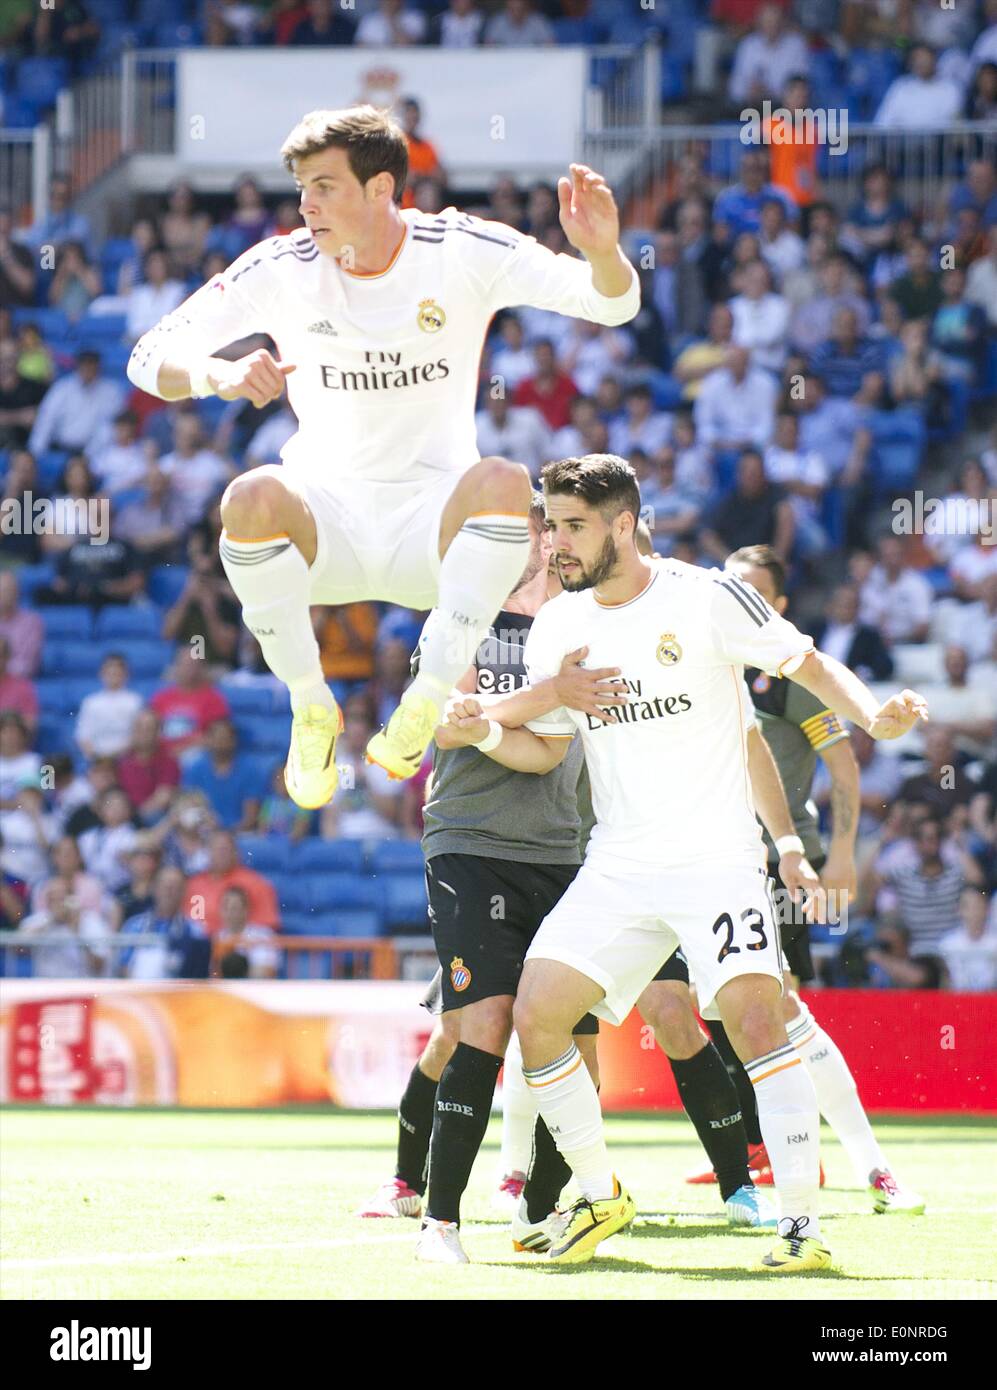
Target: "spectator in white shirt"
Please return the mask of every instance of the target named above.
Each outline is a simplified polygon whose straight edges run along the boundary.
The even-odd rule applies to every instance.
[[[731,101],[736,104],[759,102],[764,98],[781,92],[790,78],[808,72],[809,58],[806,42],[800,34],[788,28],[783,10],[774,5],[766,5],[758,13],[754,30],[742,39],[736,51],[728,88]]]
[[[145,281],[131,288],[126,301],[126,337],[129,342],[133,342],[181,304],[186,297],[186,290],[183,282],[170,277],[168,260],[165,251],[155,248],[147,254],[144,267]]]
[[[108,926],[97,913],[81,908],[77,900],[68,890],[64,879],[54,879],[49,886],[45,910],[30,915],[21,925],[21,930],[30,935],[57,938],[46,944],[31,949],[33,977],[53,979],[82,979],[105,976],[109,949],[104,943],[109,934]]]
[[[937,76],[934,52],[927,44],[915,44],[909,52],[909,74],[895,79],[886,92],[875,117],[875,125],[891,128],[938,128],[959,119],[962,101],[960,89],[949,80]]]
[[[536,480],[543,464],[553,456],[550,449],[551,433],[547,424],[540,412],[533,408],[512,406],[506,393],[494,395],[490,390],[485,396],[485,408],[476,414],[477,445],[482,457],[495,456],[512,458],[523,464]]]
[[[181,504],[187,523],[193,524],[203,518],[209,502],[221,493],[234,472],[234,468],[211,449],[204,447],[200,421],[194,411],[185,411],[176,416],[174,434],[174,450],[161,459],[160,470],[170,479],[175,493]]]
[[[498,377],[510,395],[519,384],[533,373],[535,362],[532,350],[526,346],[523,326],[519,318],[513,313],[508,313],[503,317],[499,330],[499,343],[494,349],[491,356],[490,373],[493,384]]]
[[[125,399],[125,390],[119,383],[100,377],[100,356],[96,351],[84,350],[78,354],[76,371],[54,382],[41,402],[28,443],[28,450],[36,458],[45,451],[58,449],[73,453],[88,450],[102,426],[108,425],[121,410]]]
[[[425,33],[425,19],[421,12],[403,9],[403,0],[381,0],[378,11],[363,17],[358,25],[354,42],[358,46],[379,47],[407,46],[420,43]]]
[[[970,265],[967,275],[964,298],[969,302],[977,305],[983,309],[987,316],[991,328],[997,328],[997,222],[989,228],[987,235],[988,255],[980,257]]]
[[[638,384],[627,390],[624,397],[626,416],[621,420],[611,422],[609,429],[610,452],[629,459],[632,450],[636,448],[653,457],[670,442],[672,430],[671,416],[665,412],[655,411],[651,389],[646,384]]]
[[[736,344],[751,350],[753,364],[779,373],[785,359],[787,334],[789,321],[789,308],[785,299],[771,291],[771,273],[763,260],[755,260],[744,268],[743,275],[743,292],[729,301],[734,320],[733,339]]]
[[[280,964],[280,949],[274,945],[276,934],[271,928],[250,921],[248,897],[244,889],[234,885],[223,892],[220,902],[221,925],[214,938],[221,960],[221,973],[228,978],[233,974],[231,968],[226,969],[225,964],[234,953],[245,958],[247,968],[239,973],[254,979],[271,979],[277,976]]]
[[[142,706],[142,698],[137,692],[127,689],[129,670],[126,660],[120,653],[109,653],[103,660],[100,669],[101,690],[87,695],[81,703],[75,731],[76,742],[88,761],[97,756],[118,756],[128,749],[135,719]]]
[[[985,576],[981,582],[979,599],[963,606],[952,616],[950,626],[952,640],[965,650],[971,663],[997,661],[997,571]]]
[[[935,558],[944,564],[983,530],[992,529],[994,522],[995,503],[987,474],[979,458],[969,458],[960,468],[958,486],[941,500],[940,514],[936,507],[933,512],[930,531],[925,527],[925,543]]]
[[[137,832],[132,820],[131,806],[127,796],[120,787],[112,786],[100,796],[96,809],[101,825],[84,831],[79,837],[79,846],[86,870],[100,881],[108,892],[114,894],[129,882],[130,874],[127,858],[133,848]]]
[[[909,566],[904,553],[904,545],[900,537],[890,534],[879,537],[877,544],[878,563],[873,567],[861,589],[860,620],[877,628],[888,644],[924,642],[928,634],[934,595],[929,580]]]
[[[572,318],[570,330],[565,343],[558,355],[558,364],[574,381],[582,394],[595,394],[599,384],[607,375],[615,375],[632,352],[632,341],[626,332],[583,320]]]
[[[551,437],[548,456],[550,460],[582,456],[586,451],[586,438],[589,428],[598,421],[598,408],[593,396],[579,395],[572,399],[569,407],[570,423],[556,430]]]
[[[477,46],[481,41],[484,24],[484,15],[475,7],[474,0],[449,0],[448,10],[431,22],[431,33],[434,38],[438,37],[438,41],[441,47],[450,48],[468,48]]]
[[[771,374],[751,364],[751,354],[745,347],[735,346],[727,352],[726,365],[706,375],[694,407],[697,440],[713,451],[735,451],[750,445],[763,450],[773,435],[778,384]]]
[[[4,789],[4,808],[0,813],[0,835],[2,839],[0,868],[24,881],[31,888],[49,876],[49,852],[60,834],[57,819],[45,809],[44,799],[36,776],[31,783],[26,777],[20,785],[8,782]]]
[[[138,418],[132,410],[125,410],[116,415],[109,430],[101,430],[102,438],[97,439],[88,454],[90,464],[102,490],[112,496],[122,491],[141,486],[149,467],[149,452],[155,448],[149,441],[143,442],[138,439]]]
[[[772,273],[775,283],[781,288],[784,278],[789,274],[802,268],[806,260],[806,246],[801,237],[788,226],[785,206],[781,199],[773,197],[766,200],[762,205],[760,216],[761,223],[758,238],[761,255]]]
[[[697,439],[695,425],[691,414],[681,411],[675,414],[672,429],[672,447],[675,458],[675,483],[678,489],[702,505],[714,492],[714,479],[708,450]]]
[[[555,42],[554,30],[546,19],[533,13],[529,0],[506,0],[503,11],[490,19],[485,30],[484,44],[491,46],[516,47],[549,45]]]
[[[997,933],[988,929],[987,918],[988,902],[986,894],[978,888],[966,887],[960,896],[959,905],[960,925],[942,937],[940,945],[940,954],[947,971],[950,988],[958,992],[977,993],[997,991]]]
[[[246,447],[246,469],[266,464],[281,464],[281,449],[297,431],[298,421],[288,406],[284,405],[268,418],[253,435]]]
[[[0,807],[14,807],[17,802],[20,788],[26,784],[38,786],[40,778],[41,755],[29,748],[30,736],[28,727],[22,715],[11,709],[0,713]]]
[[[816,452],[801,450],[799,446],[799,421],[794,414],[786,412],[779,415],[776,422],[774,441],[765,449],[764,458],[766,476],[786,492],[796,519],[798,540],[807,556],[821,553],[828,547],[828,538],[820,521],[820,505],[829,480],[829,469]]]

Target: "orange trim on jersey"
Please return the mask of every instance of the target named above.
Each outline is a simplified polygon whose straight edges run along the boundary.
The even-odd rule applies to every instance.
[[[502,511],[488,510],[484,510],[469,514],[468,520],[478,517],[487,516],[497,516],[508,517],[520,520],[526,520],[528,517],[528,513],[511,513]]]
[[[239,543],[259,543],[281,539],[289,539],[289,533],[277,533],[273,535],[261,537],[245,538],[237,537],[226,531],[225,535],[227,540]]]
[[[406,222],[402,239],[387,264],[383,269],[375,271],[360,271],[350,270],[340,265],[342,272],[354,278],[376,278],[388,273],[396,262],[408,238],[408,225]]]
[[[805,1037],[794,1044],[794,1047],[798,1049],[806,1045],[816,1037],[816,1029]]]
[[[527,1077],[527,1084],[535,1089],[540,1089],[561,1080],[565,1079],[576,1071],[584,1060],[580,1054],[574,1065],[567,1071],[546,1081],[540,1082],[532,1082]]]
[[[772,1076],[793,1066],[802,1065],[801,1059],[797,1058],[773,1068],[760,1076],[756,1077],[752,1076],[750,1079],[753,1085],[757,1085],[762,1081]]]
[[[640,592],[631,599],[616,603],[608,603],[600,600],[593,594],[594,600],[598,606],[608,609],[618,609],[629,605],[637,601],[645,595],[650,589],[658,577],[659,569],[655,567],[650,580]]]
[[[797,660],[797,666],[793,669],[798,669],[803,663],[809,655],[814,654],[816,649],[812,643],[810,649],[800,657],[796,655],[786,658],[780,665],[777,670],[777,674],[778,678],[783,678],[782,673],[784,668],[792,662]]]

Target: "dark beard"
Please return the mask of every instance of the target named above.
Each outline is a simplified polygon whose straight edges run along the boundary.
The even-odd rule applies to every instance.
[[[576,592],[595,587],[606,581],[614,571],[617,561],[617,550],[611,535],[607,536],[600,554],[588,571],[579,563],[581,577],[571,580],[567,579],[559,569],[562,587],[569,592]]]

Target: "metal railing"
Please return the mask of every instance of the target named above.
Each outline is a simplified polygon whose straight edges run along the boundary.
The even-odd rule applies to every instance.
[[[49,126],[43,125],[32,130],[0,128],[0,188],[10,202],[17,222],[39,220],[48,213],[48,187],[52,169],[52,144]]]
[[[950,186],[963,176],[967,162],[977,157],[997,161],[997,126],[981,122],[962,122],[940,129],[888,130],[870,123],[848,123],[846,149],[834,155],[828,146],[818,145],[818,195],[843,210],[860,195],[862,171],[869,163],[882,162],[894,177],[897,195],[913,212],[933,214]],[[741,156],[754,146],[741,140],[743,127],[738,124],[660,127],[651,131],[643,124],[589,126],[584,135],[583,159],[606,175],[624,199],[656,193],[667,195],[677,163],[686,154],[698,155],[717,190],[737,181]]]

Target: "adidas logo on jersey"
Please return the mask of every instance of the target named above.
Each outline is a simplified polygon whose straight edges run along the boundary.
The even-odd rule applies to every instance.
[[[318,333],[333,336],[338,336],[337,331],[328,320],[321,320],[309,326],[307,331],[311,333]]]

